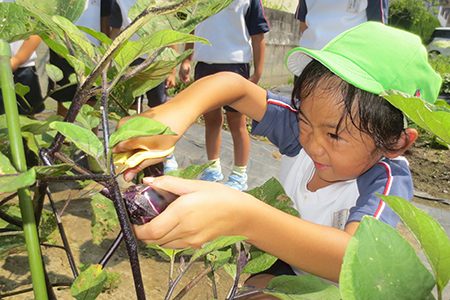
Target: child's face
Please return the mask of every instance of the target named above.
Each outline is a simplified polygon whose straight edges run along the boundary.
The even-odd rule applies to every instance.
[[[300,103],[300,123],[299,121],[300,134],[299,139],[304,149],[314,162],[315,172],[313,179],[321,188],[332,184],[338,182],[356,178],[370,168],[381,158],[382,154],[376,150],[374,142],[372,138],[366,134],[360,132],[351,122],[348,118],[343,120],[338,132],[336,135],[336,129],[342,115],[343,109],[339,100],[337,100],[328,92],[324,91],[319,83],[315,91]]]

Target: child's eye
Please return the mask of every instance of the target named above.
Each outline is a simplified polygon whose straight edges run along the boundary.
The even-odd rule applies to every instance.
[[[337,135],[333,133],[328,133],[328,135],[331,139],[335,140],[339,140],[342,138]]]

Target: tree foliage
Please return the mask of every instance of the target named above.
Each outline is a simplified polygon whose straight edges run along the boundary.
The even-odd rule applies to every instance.
[[[421,37],[423,43],[427,43],[435,28],[440,27],[441,25],[438,19],[430,13],[427,10],[424,6],[424,1],[418,0],[399,0],[391,2],[389,9],[388,22],[391,26],[405,30],[415,34]]]

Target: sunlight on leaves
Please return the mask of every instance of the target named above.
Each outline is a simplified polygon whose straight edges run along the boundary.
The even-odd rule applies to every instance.
[[[410,203],[404,199],[394,196],[387,196],[377,195],[385,202],[397,213],[405,224],[411,231],[421,246],[430,263],[434,272],[437,285],[439,291],[442,291],[449,281],[450,277],[450,241],[446,232],[440,224],[436,220],[426,213],[415,207]]]
[[[99,139],[93,132],[80,126],[76,125],[72,123],[62,122],[54,122],[50,124],[50,128],[57,130],[66,137],[67,140],[74,143],[78,148],[94,158],[104,169],[104,163],[101,159],[104,155],[104,151],[102,142]]]
[[[28,187],[34,184],[36,178],[36,174],[34,169],[31,169],[23,173],[10,174],[6,175],[0,175],[0,192],[13,192],[17,190],[18,189]]]
[[[112,148],[122,141],[136,137],[146,136],[163,135],[176,135],[176,133],[172,132],[170,128],[155,120],[143,117],[136,117],[131,119],[126,122],[115,132],[110,136],[110,147]]]
[[[360,300],[369,299],[425,299],[430,293],[435,283],[433,277],[426,267],[422,264],[411,245],[392,227],[371,217],[364,216],[355,234],[348,244],[343,263],[339,282],[342,295],[344,299],[356,299]]]
[[[443,106],[434,105],[415,97],[413,97],[407,94],[392,90],[381,92],[381,95],[393,105],[405,113],[414,123],[428,131],[431,132],[439,137],[448,144],[450,144],[450,110]]]
[[[213,241],[203,244],[201,249],[195,251],[194,255],[191,258],[191,262],[213,251],[218,250],[238,242],[246,240],[247,238],[240,236],[220,236]]]
[[[75,280],[71,288],[71,295],[78,300],[92,300],[97,298],[102,291],[104,285],[107,281],[108,277],[106,273],[100,265],[90,265],[87,269],[82,272]]]
[[[93,213],[93,218],[91,224],[91,230],[93,237],[93,243],[98,245],[102,243],[102,242],[113,227],[119,224],[119,222],[115,208],[113,202],[109,199],[100,194],[95,194],[92,198],[91,205]]]
[[[264,290],[264,293],[272,295],[281,299],[291,300],[292,299],[327,299],[332,300],[341,299],[340,293],[337,287],[325,283],[318,277],[312,275],[292,276],[284,275],[276,277],[270,281]]]

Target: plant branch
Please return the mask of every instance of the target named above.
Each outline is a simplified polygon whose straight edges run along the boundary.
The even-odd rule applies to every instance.
[[[187,285],[172,299],[175,300],[179,300],[184,296],[185,296],[188,291],[193,287],[212,270],[212,266],[210,265],[206,268],[200,273]]]

